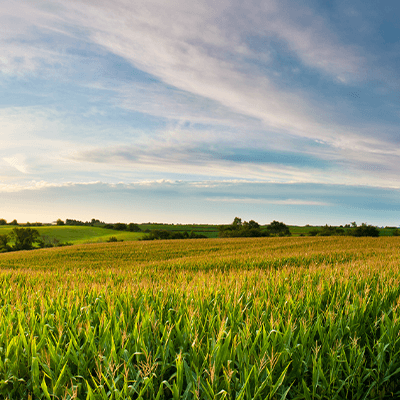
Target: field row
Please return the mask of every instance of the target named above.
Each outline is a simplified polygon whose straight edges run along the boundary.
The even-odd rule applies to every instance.
[[[400,317],[400,255],[398,238],[359,239],[353,238],[265,238],[255,239],[195,240],[101,244],[3,254],[0,259],[0,393],[2,398],[119,399],[370,399],[397,398],[400,394]]]

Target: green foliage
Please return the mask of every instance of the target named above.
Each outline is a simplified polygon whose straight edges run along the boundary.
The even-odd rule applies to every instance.
[[[191,231],[189,235],[187,231],[181,232],[162,230],[157,230],[159,229],[151,231],[140,240],[156,240],[179,239],[192,239],[207,238],[205,235],[197,234],[192,231]]]
[[[109,229],[114,229],[114,225],[112,224],[106,224],[102,226],[104,227],[102,228]]]
[[[56,224],[56,225],[61,226],[65,224],[63,220],[59,219],[57,219]]]
[[[141,229],[138,224],[134,223],[129,223],[127,227],[127,230],[131,232],[141,232]]]
[[[15,219],[8,224],[10,225],[15,225],[15,226],[19,225],[16,219]]]
[[[115,236],[112,236],[108,238],[107,241],[108,242],[122,242],[123,240],[124,239],[119,239]]]
[[[272,238],[267,240],[245,239],[119,243],[20,253],[2,254],[0,258],[0,297],[2,301],[0,324],[0,399],[185,399],[189,400],[228,399],[248,400],[281,399],[380,399],[399,398],[400,360],[400,311],[398,305],[400,294],[399,240],[392,238],[319,237],[315,238]]]
[[[36,229],[30,228],[14,228],[11,232],[10,239],[14,241],[13,250],[30,250],[34,248],[33,244],[41,240],[38,238],[40,237],[39,233]]]
[[[392,235],[395,236],[400,236],[400,229],[395,228],[397,229],[393,230],[393,231]]]
[[[150,223],[145,224],[140,224],[139,226],[143,232],[148,233],[154,230],[166,230],[176,232],[192,231],[197,234],[201,234],[206,236],[210,238],[214,238],[218,237],[218,225],[198,224],[170,224]]]
[[[99,219],[92,218],[90,223],[92,227],[93,226],[101,226],[105,224],[105,222],[104,221],[100,221]]]
[[[1,218],[0,221],[0,225],[6,225],[7,223],[7,221],[5,219]]]
[[[42,226],[44,225],[40,222],[36,222],[32,223],[28,222],[23,226],[31,227],[32,226]]]
[[[48,236],[46,235],[42,235],[38,240],[38,245],[40,248],[44,248],[57,247],[61,245],[60,241],[57,238]]]
[[[365,237],[369,236],[370,237],[379,237],[379,230],[375,226],[364,224],[357,226],[356,222],[352,222],[350,227],[348,223],[345,228],[326,225],[318,229],[309,230],[308,234],[311,236],[346,236]]]
[[[326,225],[319,229],[315,229],[309,232],[310,237],[311,236],[317,236],[315,235],[322,236],[338,236],[345,235],[345,230],[341,227],[332,226],[328,225]]]
[[[345,233],[344,229],[340,227],[326,225],[322,227],[319,233],[320,236],[337,236],[344,235]]]
[[[11,249],[12,248],[8,245],[9,237],[7,234],[3,234],[1,235],[0,236],[0,253],[10,251]]]
[[[279,236],[291,236],[291,233],[288,226],[281,222],[275,220],[268,225],[267,226],[267,231],[270,235]]]
[[[363,223],[361,226],[358,226],[351,229],[351,235],[357,237],[363,237],[367,236],[372,237],[378,237],[379,235],[379,230],[374,226]]]
[[[121,230],[119,231],[127,230],[127,224],[123,223],[116,223],[113,225],[113,229],[116,230]]]
[[[73,219],[66,219],[65,224],[71,226],[82,226],[86,224],[82,221],[77,220]]]
[[[266,232],[261,231],[260,225],[256,221],[252,220],[248,222],[246,221],[242,222],[241,218],[235,217],[235,218],[231,225],[220,225],[218,229],[219,229],[219,237],[223,238],[232,237],[256,237],[269,236]]]
[[[66,219],[65,223],[66,225],[77,226],[101,226],[105,224],[105,223],[97,219],[92,218],[91,221],[88,221],[84,222],[79,220],[71,219]]]
[[[53,225],[51,226],[44,226],[36,228],[41,236],[45,236],[57,239],[60,243],[58,246],[67,242],[75,244],[104,242],[111,236],[115,236],[119,239],[128,240],[137,240],[142,237],[141,233],[125,231],[108,231],[99,226],[92,226],[88,225],[82,226],[70,226],[66,225],[62,226]],[[5,229],[0,227],[0,234],[2,229]]]

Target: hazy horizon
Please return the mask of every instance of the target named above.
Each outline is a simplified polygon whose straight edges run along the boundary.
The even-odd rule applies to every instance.
[[[12,0],[0,5],[0,94],[0,218],[22,222],[51,222],[59,218],[85,220],[96,218],[104,221],[229,224],[235,216],[265,224],[277,220],[293,225],[343,225],[353,221],[381,226],[400,226],[400,196],[400,90],[400,3],[393,1],[309,1],[301,2],[268,0],[263,2],[222,1],[215,3],[207,0],[166,2],[159,0],[134,1],[76,0]]]

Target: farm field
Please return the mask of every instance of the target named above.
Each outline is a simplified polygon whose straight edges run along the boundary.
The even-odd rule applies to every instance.
[[[47,225],[39,226],[33,226],[32,229],[38,229],[39,235],[57,239],[60,243],[81,244],[98,243],[107,242],[112,235],[120,241],[132,241],[139,240],[145,236],[147,232],[155,230],[163,230],[175,232],[192,232],[206,236],[209,238],[218,238],[218,225],[204,225],[166,224],[146,223],[148,224],[138,224],[143,232],[133,232],[107,229],[97,226],[70,226],[66,225],[60,226],[51,226]],[[309,236],[309,232],[321,227],[309,226],[289,226],[292,236]],[[0,235],[11,233],[14,226],[8,225],[0,225]],[[380,236],[392,236],[395,229],[379,229]]]
[[[214,238],[218,237],[218,225],[207,225],[191,224],[193,225],[185,224],[139,224],[140,228],[144,231],[149,230],[164,230],[171,231],[186,232],[190,233],[192,231],[198,234],[204,235],[210,238]]]
[[[139,242],[102,243],[0,254],[0,398],[11,399],[278,399],[384,399],[400,397],[400,237],[365,238],[343,237],[287,237],[279,238],[204,239]]]
[[[85,226],[67,226],[34,226],[32,228],[37,230],[41,236],[46,236],[57,239],[62,243],[68,242],[74,244],[80,244],[102,242],[106,242],[111,236],[115,236],[119,240],[136,240],[142,237],[142,233],[112,230],[99,227]],[[9,225],[0,227],[0,234],[9,234],[14,227]]]

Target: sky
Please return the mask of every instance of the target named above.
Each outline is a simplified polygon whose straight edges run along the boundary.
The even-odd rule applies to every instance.
[[[237,217],[265,224],[278,220],[293,225],[339,225],[356,221],[381,226],[400,226],[400,5],[399,1],[351,0],[307,0],[221,1],[197,0],[8,0],[0,3],[0,218],[22,222],[51,222],[59,218],[86,220],[94,218],[109,222],[230,223]]]

